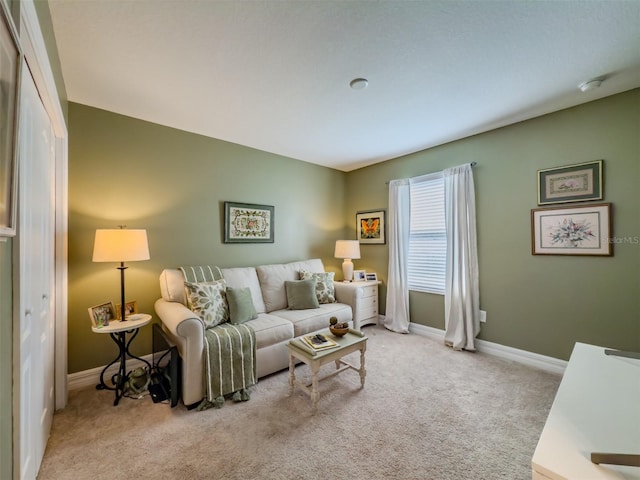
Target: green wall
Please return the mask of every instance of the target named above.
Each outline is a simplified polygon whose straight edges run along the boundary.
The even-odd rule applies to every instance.
[[[355,212],[388,207],[386,180],[423,174],[467,162],[479,162],[475,169],[482,309],[487,311],[488,322],[482,325],[480,339],[567,360],[576,341],[640,351],[640,328],[636,313],[640,308],[640,210],[636,185],[640,183],[639,139],[640,90],[634,90],[348,173],[344,173],[257,150],[70,103],[69,373],[107,364],[117,351],[109,338],[91,333],[86,308],[109,300],[118,302],[119,280],[116,265],[91,263],[94,230],[123,224],[148,230],[152,260],[130,264],[127,273],[127,300],[137,300],[142,311],[153,313],[153,303],[159,295],[158,276],[163,268],[187,264],[213,263],[223,266],[245,266],[321,257],[330,270],[340,272],[340,261],[332,258],[336,238],[355,238]],[[605,159],[605,201],[613,203],[614,235],[631,242],[615,244],[613,257],[532,256],[530,252],[530,210],[536,207],[536,170],[597,159]],[[224,200],[275,205],[276,240],[274,244],[230,245],[222,243]],[[410,292],[412,322],[444,329],[443,296]],[[355,261],[356,268],[377,272],[382,282],[380,311],[384,312],[388,254],[387,245],[362,245],[362,259]],[[139,355],[150,352],[150,327],[146,327],[131,349]]]
[[[640,196],[640,89],[631,91],[433,148],[349,173],[346,182],[346,213],[353,236],[356,211],[388,207],[387,180],[415,176],[474,161],[479,163],[474,169],[476,191],[481,303],[481,309],[487,310],[487,323],[483,324],[479,338],[500,344],[567,360],[576,341],[636,351],[640,350]],[[537,207],[537,170],[588,161],[604,159],[604,179],[605,201],[613,204],[613,233],[620,243],[614,244],[614,257],[531,256],[530,210]],[[411,322],[444,329],[444,296],[410,292]],[[386,246],[362,246],[362,260],[357,261],[356,267],[377,271],[386,286],[388,254]]]
[[[344,209],[345,176],[342,172],[241,146],[138,120],[74,103],[69,103],[69,312],[68,348],[69,373],[105,365],[117,354],[116,346],[108,336],[91,333],[87,308],[108,301],[119,302],[119,274],[116,264],[91,263],[93,241],[96,228],[116,228],[118,224],[147,229],[151,261],[130,263],[126,273],[127,300],[137,300],[141,312],[154,313],[153,304],[160,295],[158,278],[162,270],[182,265],[213,264],[223,266],[250,266],[312,258],[322,258],[327,268],[337,272],[341,262],[332,257],[335,240],[343,237],[345,226],[342,213]],[[224,201],[273,205],[275,209],[275,242],[271,244],[223,244],[223,205]],[[151,326],[143,328],[132,345],[132,351],[139,355],[151,352]]]

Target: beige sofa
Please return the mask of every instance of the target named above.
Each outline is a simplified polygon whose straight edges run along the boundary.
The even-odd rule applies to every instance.
[[[256,365],[258,378],[288,368],[288,352],[286,346],[290,340],[328,327],[330,317],[335,316],[341,322],[351,322],[358,294],[357,290],[341,282],[334,282],[336,303],[320,304],[319,308],[300,310],[288,310],[285,281],[299,280],[299,272],[303,270],[316,273],[326,271],[320,258],[291,263],[239,268],[226,268],[221,270],[228,287],[250,289],[252,300],[258,314],[257,318],[248,321],[256,335]],[[204,376],[204,327],[202,322],[187,306],[183,273],[178,269],[166,269],[161,273],[160,280],[162,297],[155,302],[155,310],[162,322],[162,328],[176,345],[182,360],[182,398],[185,405],[191,406],[201,401],[205,397]]]

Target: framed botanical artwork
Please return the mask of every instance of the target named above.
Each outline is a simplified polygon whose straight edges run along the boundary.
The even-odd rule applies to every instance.
[[[274,206],[228,202],[224,202],[225,210],[225,216],[224,243],[274,243]]]
[[[91,306],[88,310],[91,322],[93,328],[101,328],[109,325],[109,322],[116,319],[116,313],[113,302],[108,302],[103,304],[92,307]]]
[[[356,225],[357,239],[360,244],[385,244],[386,240],[385,233],[386,229],[385,220],[385,210],[373,210],[369,211],[359,211],[356,215]]]
[[[132,301],[128,302],[125,302],[125,318],[138,313],[138,310],[137,301]],[[116,310],[117,320],[121,319],[121,304],[116,304]]]
[[[603,160],[547,169],[538,171],[538,205],[586,201],[603,199]]]
[[[365,276],[366,281],[376,281],[378,280],[377,275],[375,272],[367,272]]]
[[[0,236],[14,236],[16,232],[17,190],[17,150],[19,93],[21,69],[21,51],[17,41],[17,37],[4,2],[0,1],[0,162]]]
[[[591,204],[581,206],[535,209],[531,210],[532,236],[532,255],[596,255],[605,256],[612,255],[612,238],[611,203]]]
[[[356,282],[365,281],[366,273],[366,271],[364,270],[354,270],[353,273],[353,281]]]

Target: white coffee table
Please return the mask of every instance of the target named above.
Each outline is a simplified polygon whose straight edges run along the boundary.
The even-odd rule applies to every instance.
[[[289,355],[289,393],[292,394],[296,385],[311,398],[313,413],[316,413],[320,394],[318,390],[318,383],[322,380],[332,377],[346,370],[355,370],[360,374],[361,388],[364,387],[366,374],[365,365],[365,355],[367,339],[362,332],[351,330],[342,337],[335,336],[328,329],[319,332],[337,343],[337,347],[316,351],[311,347],[307,346],[301,339],[291,340],[288,345]],[[305,384],[296,380],[295,373],[295,358],[310,366],[312,374],[312,380],[310,384]],[[357,367],[343,360],[343,357],[356,351],[360,351],[360,366]],[[337,370],[319,379],[320,367],[330,362],[335,362]]]

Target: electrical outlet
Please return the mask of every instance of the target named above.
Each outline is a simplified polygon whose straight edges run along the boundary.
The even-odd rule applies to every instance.
[[[480,322],[482,323],[486,323],[486,311],[480,310]]]

